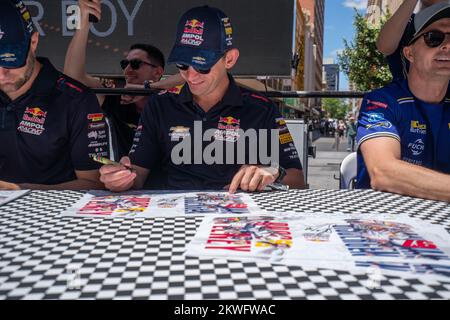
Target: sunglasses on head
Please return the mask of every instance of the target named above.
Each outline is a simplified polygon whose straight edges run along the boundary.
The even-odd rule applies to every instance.
[[[148,65],[154,68],[155,68],[159,67],[155,65],[138,59],[133,59],[131,60],[125,59],[120,62],[120,63],[122,70],[125,70],[128,66],[129,65],[131,66],[132,70],[138,70],[143,64]]]
[[[193,67],[194,70],[199,73],[205,75],[210,73],[211,69],[199,69],[195,67]],[[183,71],[187,71],[188,70],[190,66],[189,65],[181,64],[176,64],[176,66],[179,70]]]
[[[437,30],[431,30],[420,35],[411,41],[411,44],[415,42],[420,38],[423,37],[426,45],[431,48],[435,48],[440,46],[445,40],[446,36],[450,34],[450,33],[445,33],[441,31]]]

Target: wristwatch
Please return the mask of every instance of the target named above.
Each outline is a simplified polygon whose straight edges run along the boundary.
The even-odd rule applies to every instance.
[[[272,164],[272,168],[273,167],[278,170],[279,174],[278,178],[273,182],[275,183],[282,183],[282,181],[286,175],[286,171],[283,167],[278,164]]]
[[[145,80],[143,84],[144,85],[144,89],[151,89],[151,85],[152,81],[148,80]]]

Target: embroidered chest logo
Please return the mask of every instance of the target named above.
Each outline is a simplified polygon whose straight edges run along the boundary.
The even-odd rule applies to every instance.
[[[44,112],[41,108],[37,107],[33,107],[31,108],[26,108],[21,121],[17,130],[22,132],[39,136],[45,131],[44,125],[46,120],[47,112]]]
[[[183,139],[186,137],[190,137],[190,128],[181,126],[177,126],[175,127],[171,127],[170,130],[169,136],[171,137],[171,141],[179,141],[181,137]]]
[[[233,117],[229,116],[225,117],[220,117],[219,119],[218,126],[218,130],[216,130],[214,137],[217,140],[221,141],[236,142],[239,138],[240,123],[241,123],[240,119],[237,119]]]

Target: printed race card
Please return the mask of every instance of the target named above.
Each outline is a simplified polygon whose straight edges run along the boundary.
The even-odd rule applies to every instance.
[[[81,198],[76,204],[64,212],[62,215],[69,216],[109,217],[149,217],[151,216],[149,207],[152,200],[150,195],[143,194],[121,195],[107,195],[97,196],[88,193]]]
[[[320,215],[282,214],[271,213],[270,215],[205,217],[195,237],[187,247],[186,256],[222,258],[244,260],[262,261],[307,267],[325,268],[352,271],[363,271],[369,268],[377,268],[383,273],[432,275],[447,278],[450,282],[450,236],[444,228],[420,220],[398,215],[345,215]]]
[[[203,215],[232,214],[236,215],[257,213],[262,211],[251,198],[248,194],[242,193],[230,194],[226,192],[200,192],[198,193],[192,193],[186,194],[184,201],[185,205],[185,211],[186,215]]]

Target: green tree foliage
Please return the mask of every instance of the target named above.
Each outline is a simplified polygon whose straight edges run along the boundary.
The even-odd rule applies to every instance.
[[[329,114],[330,118],[337,119],[344,119],[347,114],[348,110],[348,105],[345,100],[334,98],[324,98],[326,99],[322,99],[322,108]]]
[[[361,91],[369,91],[386,85],[392,80],[392,76],[390,72],[385,57],[376,49],[376,42],[383,22],[379,25],[370,25],[364,17],[359,12],[355,10],[355,14],[354,25],[356,30],[354,39],[350,43],[344,39],[344,44],[345,48],[342,53],[338,55],[338,61],[342,70],[348,77],[350,81],[355,85],[355,89]]]

